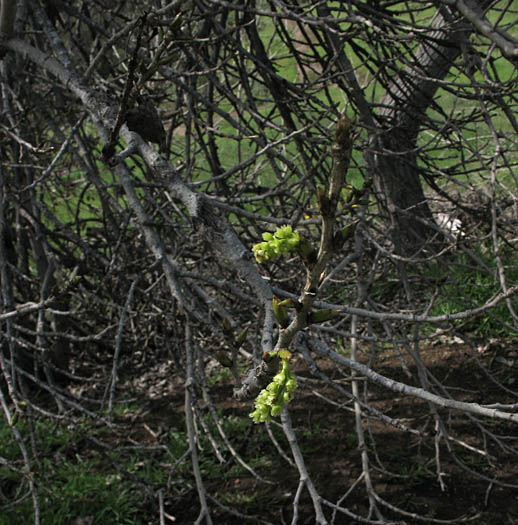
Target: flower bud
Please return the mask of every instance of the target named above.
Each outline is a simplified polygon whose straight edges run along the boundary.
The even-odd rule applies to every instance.
[[[277,416],[281,414],[283,406],[281,405],[274,405],[271,410],[271,415],[273,416]]]

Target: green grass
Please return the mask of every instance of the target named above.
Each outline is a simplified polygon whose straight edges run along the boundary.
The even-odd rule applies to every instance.
[[[130,484],[115,471],[102,455],[92,451],[87,455],[76,449],[81,444],[81,435],[48,421],[42,420],[36,422],[37,461],[30,462],[38,492],[42,524],[48,525],[60,525],[71,522],[78,517],[93,517],[93,524],[137,524],[142,522],[137,517],[138,509],[135,505],[135,493]],[[0,508],[0,525],[12,525],[20,523],[30,523],[34,520],[32,498],[26,498],[22,503],[13,508]],[[5,466],[0,466],[0,482],[4,495],[13,497],[18,487],[22,488],[20,496],[28,489],[19,473],[11,471]],[[6,422],[3,418],[0,422],[0,439],[2,443],[2,456],[22,469],[18,456],[18,449]],[[28,438],[28,427],[20,421],[17,426],[22,436]]]
[[[484,253],[479,249],[478,256],[490,270],[489,272],[478,266],[464,253],[458,254],[455,261],[449,264],[447,268],[436,265],[429,266],[430,276],[440,282],[440,292],[430,312],[431,316],[442,315],[449,315],[480,306],[487,302],[497,294],[501,292],[500,284],[496,277],[497,265],[494,255],[490,250]],[[518,328],[504,300],[494,307],[477,316],[466,320],[455,321],[456,325],[464,330],[483,337],[498,336],[514,336],[518,334]],[[518,257],[510,251],[502,255],[508,288],[518,282]],[[517,306],[514,300],[514,309]]]
[[[31,469],[36,484],[42,523],[46,525],[72,524],[77,517],[93,519],[92,524],[142,524],[144,515],[148,520],[149,511],[146,507],[146,494],[136,479],[155,489],[168,483],[171,494],[183,493],[192,480],[190,455],[177,462],[188,450],[188,440],[185,430],[171,430],[166,441],[169,453],[129,447],[124,449],[126,436],[109,435],[114,451],[100,449],[84,438],[84,432],[102,441],[108,433],[107,428],[74,428],[38,418],[35,425],[36,459],[31,459]],[[209,439],[201,433],[199,456],[199,462],[205,481],[228,481],[250,473],[241,465],[233,460],[224,445],[220,443],[221,451],[228,461],[220,463],[213,451]],[[34,521],[32,499],[28,497],[13,508],[3,507],[0,499],[0,525],[30,524]],[[253,424],[246,415],[229,415],[219,411],[219,417],[223,430],[233,444],[244,439]],[[20,494],[27,493],[28,488],[19,472],[10,471],[6,466],[0,466],[0,486],[3,496],[9,500],[16,499],[17,490],[21,487]],[[21,468],[19,449],[5,420],[0,419],[1,457]],[[276,451],[263,453],[269,442],[267,436],[258,434],[249,462],[254,468],[268,470]],[[233,492],[221,487],[219,493],[224,501],[237,503],[245,510],[253,501],[242,494],[234,501]],[[18,421],[17,428],[26,441],[26,446],[30,451],[28,426],[22,421]],[[211,417],[207,415],[205,420],[214,438],[219,442],[219,433]],[[132,405],[117,412],[121,417],[137,407]]]

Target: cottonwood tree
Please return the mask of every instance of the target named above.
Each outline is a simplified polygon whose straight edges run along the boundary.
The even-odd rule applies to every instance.
[[[516,487],[515,482],[486,475],[466,462],[466,454],[497,462],[495,448],[515,456],[515,441],[489,426],[489,419],[516,423],[516,393],[476,356],[489,345],[476,339],[481,317],[499,334],[516,333],[512,253],[515,237],[516,65],[518,46],[513,30],[516,13],[511,2],[447,0],[424,2],[305,2],[208,0],[139,2],[2,0],[0,13],[2,121],[0,188],[0,271],[2,287],[2,408],[21,459],[1,457],[2,465],[18,475],[18,494],[32,498],[35,523],[41,523],[43,489],[33,422],[39,416],[74,423],[86,417],[114,428],[114,411],[124,379],[165,362],[170,371],[169,383],[185,390],[185,427],[188,438],[190,459],[199,501],[199,522],[211,523],[214,509],[245,518],[237,507],[224,506],[207,487],[197,454],[200,437],[205,432],[216,458],[233,457],[260,483],[276,483],[265,472],[257,473],[224,431],[207,375],[219,360],[232,370],[235,400],[253,407],[255,395],[273,379],[288,352],[297,358],[298,392],[315,392],[321,403],[341,406],[354,425],[362,471],[357,480],[339,488],[343,499],[323,493],[301,448],[290,404],[280,405],[286,452],[272,432],[275,422],[254,428],[267,434],[300,479],[290,505],[293,523],[308,518],[300,496],[308,490],[316,523],[347,519],[367,523],[436,518],[386,499],[373,474],[391,477],[377,453],[383,446],[371,429],[374,420],[432,447],[436,484],[446,491],[445,454],[470,476],[487,481],[487,495],[493,486]],[[420,352],[436,341],[460,341],[497,388],[496,396],[465,400],[426,367]],[[430,416],[424,425],[379,410],[371,400],[372,387],[427,402]],[[146,486],[162,522],[175,511],[165,486]],[[398,356],[407,379],[381,372],[378,354],[388,347]],[[459,414],[473,428],[473,443],[459,440],[452,420]],[[350,507],[351,494],[364,490],[365,512]],[[28,436],[19,430],[17,421],[28,422]],[[206,419],[216,424],[218,435],[212,435]],[[283,234],[294,241],[281,249]]]

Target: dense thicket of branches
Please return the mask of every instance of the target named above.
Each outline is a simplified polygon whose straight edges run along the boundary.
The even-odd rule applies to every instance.
[[[474,452],[498,446],[515,455],[516,443],[490,432],[484,424],[488,417],[517,421],[516,392],[501,384],[506,403],[463,404],[430,375],[419,358],[420,348],[440,336],[456,334],[475,348],[477,315],[488,315],[497,334],[516,334],[514,268],[509,267],[516,240],[517,39],[512,32],[517,14],[511,2],[466,0],[347,2],[257,0],[119,1],[2,1],[3,58],[1,64],[0,266],[2,306],[1,405],[21,454],[19,463],[0,457],[0,463],[20,473],[20,493],[32,498],[37,524],[41,505],[36,443],[18,430],[14,418],[26,421],[45,416],[72,423],[86,417],[111,425],[120,380],[143,363],[172,362],[171,374],[185,383],[186,417],[194,473],[199,474],[195,450],[202,419],[216,403],[206,379],[207,366],[214,366],[215,352],[227,349],[233,365],[236,398],[253,398],[255,380],[271,373],[260,356],[289,342],[291,351],[303,357],[307,376],[331,386],[356,415],[356,432],[361,446],[365,416],[378,418],[407,432],[416,430],[370,407],[368,385],[360,389],[355,380],[345,389],[338,377],[359,373],[386,388],[430,401],[429,439],[453,452],[447,413],[461,410],[473,426]],[[318,491],[305,467],[287,409],[281,421],[304,488],[310,491],[317,523],[327,523],[331,503],[351,519],[380,523],[397,510],[379,497],[369,475],[373,457],[362,446],[363,485],[371,506],[363,518]],[[250,250],[261,234],[289,224],[320,250],[327,273],[315,275],[313,264],[289,257],[257,266]],[[336,124],[344,110],[353,123],[350,165],[338,205],[331,213],[317,196],[341,182],[334,171],[341,161],[332,151]],[[376,350],[389,344],[414,362],[419,374],[406,385],[376,374]],[[137,99],[155,104],[167,138],[160,148],[138,123],[128,128],[127,112],[138,107]],[[272,296],[300,298],[305,313],[294,312],[288,335],[279,329],[272,311]],[[311,326],[307,313],[317,306],[338,308],[341,315],[329,323]],[[201,521],[211,522],[211,504],[202,477],[196,475]],[[342,245],[324,242],[328,231],[337,231],[355,220],[357,232]],[[335,380],[314,368],[311,353],[325,357],[336,366]],[[486,295],[465,286],[470,271],[489,283]],[[448,226],[445,216],[463,221],[462,236]],[[157,125],[152,109],[141,114],[141,125]],[[247,326],[247,341],[237,350],[232,340]],[[347,206],[348,184],[356,187],[356,207]],[[218,446],[235,456],[233,445],[223,438]],[[352,350],[347,358],[340,354],[337,340]],[[17,6],[12,31],[8,8]],[[443,480],[437,451],[437,480]]]

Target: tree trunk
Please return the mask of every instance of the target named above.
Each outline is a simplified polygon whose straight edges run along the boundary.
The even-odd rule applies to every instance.
[[[408,256],[416,253],[427,243],[437,238],[437,231],[427,226],[423,221],[434,221],[419,178],[417,138],[428,111],[434,104],[434,98],[441,82],[446,76],[452,65],[461,53],[463,45],[467,44],[473,29],[471,24],[457,14],[443,8],[438,15],[435,31],[424,40],[414,55],[412,63],[399,71],[386,87],[386,93],[380,101],[381,109],[377,116],[379,128],[371,136],[371,149],[373,153],[374,183],[381,211],[389,220],[393,240],[398,253]],[[486,1],[476,5],[476,9],[482,9],[491,2]]]

